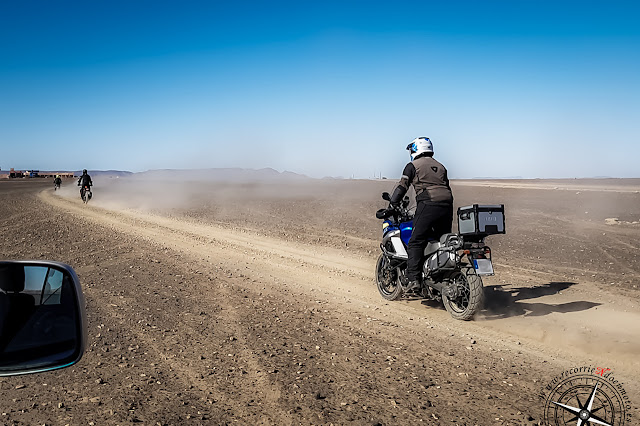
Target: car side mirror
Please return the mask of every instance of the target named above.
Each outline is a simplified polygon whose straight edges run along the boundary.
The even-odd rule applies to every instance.
[[[42,372],[67,367],[76,363],[81,359],[85,349],[87,338],[87,333],[85,303],[78,277],[69,265],[48,261],[0,261],[0,376],[6,376]]]
[[[391,200],[390,196],[388,192],[383,192],[382,194],[382,198],[387,201],[390,201]]]

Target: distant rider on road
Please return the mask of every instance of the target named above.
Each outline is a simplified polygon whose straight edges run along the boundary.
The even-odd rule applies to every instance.
[[[419,290],[422,285],[421,281],[422,277],[421,268],[423,261],[424,251],[430,239],[439,239],[443,234],[451,232],[453,216],[453,199],[446,168],[433,158],[433,145],[428,137],[417,137],[405,148],[410,151],[412,161],[405,166],[402,176],[391,198],[391,204],[398,206],[411,185],[415,187],[417,206],[413,221],[413,229],[408,245],[408,258],[406,274],[408,282],[406,290],[411,291]]]
[[[90,175],[88,174],[86,169],[83,169],[83,174],[79,177],[78,181],[78,185],[81,189],[80,190],[81,198],[83,198],[84,194],[84,189],[87,185],[90,189],[93,184]]]
[[[58,188],[60,187],[62,180],[60,175],[56,175],[54,181],[54,185]]]

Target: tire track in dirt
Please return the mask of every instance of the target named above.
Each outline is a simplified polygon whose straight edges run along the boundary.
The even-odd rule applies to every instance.
[[[284,391],[281,386],[271,381],[266,374],[267,366],[262,365],[254,355],[250,348],[251,346],[244,335],[243,330],[238,324],[241,317],[238,307],[233,306],[233,304],[226,304],[223,308],[222,315],[224,315],[229,322],[234,333],[233,339],[239,340],[241,348],[241,356],[248,368],[246,369],[250,377],[254,382],[254,389],[247,396],[247,400],[255,398],[257,394],[262,395],[260,399],[271,416],[276,418],[272,419],[276,424],[283,425],[288,425],[292,424],[292,418],[281,406],[279,401],[280,397]],[[223,292],[223,296],[230,296],[228,287]]]
[[[217,409],[221,410],[221,406],[228,411],[234,410],[239,402],[237,397],[232,397],[227,395],[224,388],[207,379],[201,368],[191,368],[178,359],[167,356],[167,349],[165,341],[149,337],[149,331],[130,325],[131,319],[123,316],[123,312],[131,312],[139,302],[120,296],[113,296],[102,294],[98,297],[108,303],[109,309],[105,309],[99,303],[94,306],[97,315],[103,317],[110,317],[123,329],[129,330],[142,347],[150,349],[154,355],[150,357],[167,365],[170,371],[174,372],[186,388],[194,387],[198,389],[202,404],[206,405],[209,400],[209,395],[215,395]],[[255,380],[255,391],[265,396],[261,400],[275,423],[284,425],[292,423],[289,415],[278,406],[278,398],[281,392],[280,388],[266,380],[265,375],[256,372],[266,370],[253,357],[249,349],[242,349],[240,357],[251,367],[247,369],[249,376],[246,380]],[[196,341],[195,335],[196,331],[189,327],[185,327],[176,322],[181,338],[192,341]],[[222,312],[233,325],[237,316],[237,310],[231,305],[226,305]],[[243,399],[255,398],[254,393],[249,393]],[[235,326],[236,336],[240,336],[239,327]],[[125,305],[128,309],[122,309]],[[118,310],[113,308],[122,308]]]
[[[603,223],[593,222],[582,222],[579,226],[577,222],[539,211],[538,216],[546,217],[563,225],[556,228],[569,229],[577,227],[580,229],[588,229],[592,231],[602,232],[602,236],[605,236],[610,245],[596,244],[590,247],[593,250],[597,250],[615,262],[633,276],[640,277],[640,273],[630,267],[625,263],[618,263],[618,259],[609,252],[618,253],[624,250],[618,246],[622,245],[637,253],[640,248],[626,241],[624,232],[611,227],[620,225],[607,225]],[[566,233],[561,233],[554,230],[555,227],[549,227],[544,231],[545,235],[558,237],[562,239],[568,239],[580,244],[584,244],[584,238],[580,238]],[[553,266],[559,269],[564,269],[568,270],[571,268],[560,266]]]
[[[596,247],[600,253],[601,253],[610,260],[615,261],[617,261],[617,258],[611,254],[609,252],[607,249],[599,246],[596,246]],[[628,274],[636,277],[640,276],[635,270],[624,264],[620,264],[619,267],[623,268],[626,272]]]
[[[610,253],[622,250],[620,247],[616,247],[615,245],[623,245],[637,252],[638,248],[620,238],[616,238],[608,237],[612,244],[611,246],[594,245],[591,249],[596,250],[603,254],[610,259],[617,262],[618,260],[615,256]],[[545,234],[573,240],[581,244],[583,240],[577,237],[548,230],[545,233]],[[619,267],[623,268],[630,274],[636,277],[640,277],[640,273],[623,263],[618,263]],[[592,224],[587,225],[592,229],[602,230],[603,231],[608,231],[607,226],[608,225]],[[554,217],[554,219],[565,224],[567,227],[575,224],[569,220]],[[556,268],[563,269],[571,269],[567,267],[556,266]],[[606,232],[603,233],[605,236]]]
[[[361,260],[349,258],[343,253],[337,250],[320,251],[274,240],[253,234],[246,234],[206,225],[200,225],[158,216],[144,215],[134,211],[114,212],[83,205],[77,202],[57,198],[45,192],[40,195],[45,201],[64,209],[72,211],[81,216],[126,232],[140,236],[152,242],[165,244],[185,253],[190,253],[201,259],[223,258],[239,267],[246,269],[247,259],[252,260],[251,264],[260,264],[254,269],[259,273],[267,273],[276,278],[296,276],[300,282],[307,282],[309,278],[304,269],[324,270],[343,279],[347,278],[370,282],[375,260]],[[322,286],[327,291],[336,291],[336,276],[323,276],[318,280],[314,279],[314,284]],[[377,300],[370,297],[370,291],[361,293],[367,297],[368,301]],[[345,285],[342,282],[342,289],[349,287],[357,289],[362,286]],[[252,252],[252,256],[246,257],[248,252]]]

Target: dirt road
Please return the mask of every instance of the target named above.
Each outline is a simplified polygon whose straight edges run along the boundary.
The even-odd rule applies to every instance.
[[[81,363],[67,370],[0,380],[0,396],[5,403],[0,421],[9,424],[119,424],[138,421],[150,424],[214,424],[238,422],[245,424],[414,424],[536,424],[541,420],[542,402],[538,396],[543,386],[564,370],[584,365],[612,367],[635,403],[640,404],[638,383],[640,340],[638,300],[632,290],[638,275],[637,264],[625,272],[631,286],[609,290],[569,269],[577,266],[546,267],[544,262],[522,264],[514,251],[497,263],[498,276],[487,281],[488,306],[476,322],[456,322],[439,306],[408,302],[386,303],[372,286],[375,239],[348,237],[348,244],[313,244],[316,228],[299,224],[303,238],[288,238],[252,227],[178,215],[173,217],[136,210],[108,210],[61,196],[30,182],[0,183],[4,258],[45,258],[70,263],[81,277],[87,300],[90,346]]]

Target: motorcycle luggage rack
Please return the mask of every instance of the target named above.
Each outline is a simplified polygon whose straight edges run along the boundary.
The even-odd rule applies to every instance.
[[[489,235],[502,234],[506,234],[505,219],[505,210],[503,204],[497,205],[484,205],[475,204],[458,208],[457,212],[458,224],[458,233],[467,241],[478,242],[483,238]]]

